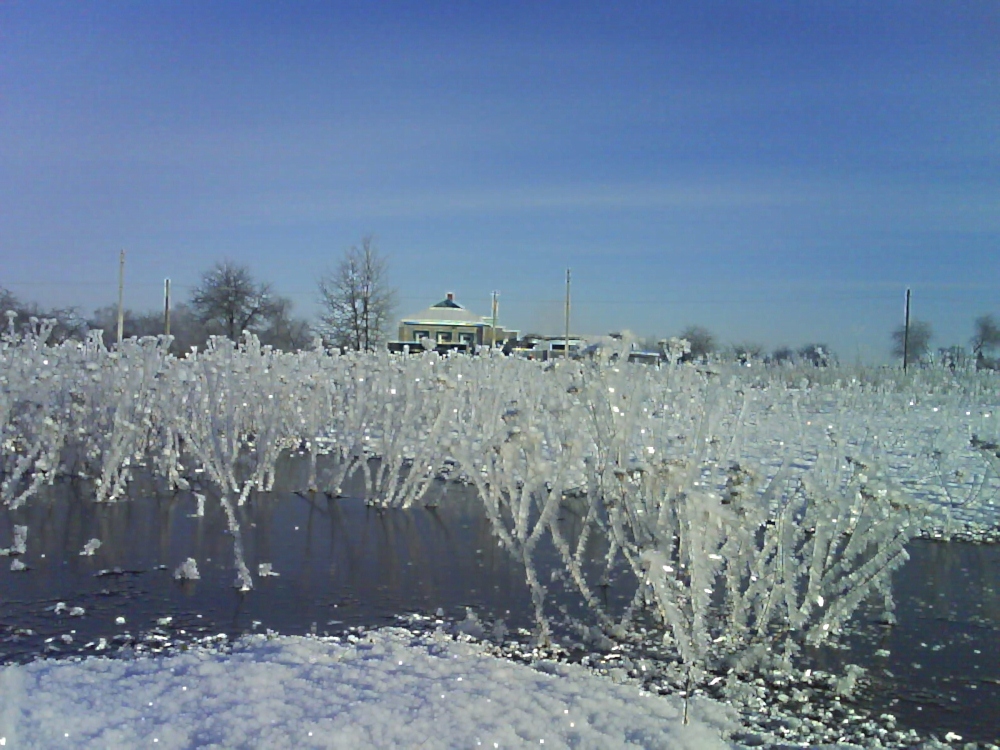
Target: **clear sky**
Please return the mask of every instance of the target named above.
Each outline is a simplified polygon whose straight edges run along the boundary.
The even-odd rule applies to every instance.
[[[30,301],[92,309],[116,300],[119,248],[128,249],[126,304],[137,311],[159,308],[165,276],[182,298],[205,270],[224,256],[248,265],[307,315],[315,313],[315,281],[347,247],[371,233],[390,262],[402,317],[455,292],[457,300],[486,316],[491,291],[500,290],[501,322],[524,331],[560,331],[566,267],[573,273],[573,330],[589,334],[627,328],[641,335],[673,335],[689,323],[705,325],[726,342],[753,340],[771,347],[826,340],[844,359],[885,360],[907,286],[913,289],[913,314],[934,324],[936,346],[967,342],[976,315],[1000,311],[1000,2],[886,1],[404,3],[19,1],[0,2],[0,283]]]

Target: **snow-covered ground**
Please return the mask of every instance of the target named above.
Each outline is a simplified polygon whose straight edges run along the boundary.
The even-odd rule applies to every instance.
[[[418,635],[393,627],[346,640],[329,638],[251,636],[239,642],[228,653],[201,647],[170,657],[133,659],[90,658],[78,661],[42,661],[0,668],[0,746],[7,748],[258,748],[497,748],[535,746],[550,748],[727,748],[724,732],[737,726],[730,711],[704,698],[691,701],[689,724],[684,724],[681,698],[651,695],[632,685],[617,684],[574,665],[550,663],[541,670],[489,656],[480,645],[435,634]]]

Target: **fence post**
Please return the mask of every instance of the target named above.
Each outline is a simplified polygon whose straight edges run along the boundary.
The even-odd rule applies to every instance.
[[[910,319],[910,306],[911,290],[907,287],[905,297],[904,322],[903,353],[903,369],[906,373],[908,362],[909,337]]]

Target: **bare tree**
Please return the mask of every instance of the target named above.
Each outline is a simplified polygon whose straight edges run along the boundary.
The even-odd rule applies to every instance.
[[[150,336],[155,336],[163,333],[163,323],[162,314],[149,312],[143,313],[136,313],[132,310],[125,308],[123,316],[123,338]],[[117,304],[110,304],[95,310],[87,322],[88,328],[92,330],[101,330],[105,346],[109,348],[113,346],[117,339],[117,323],[118,311]]]
[[[771,354],[765,357],[765,363],[773,365],[781,365],[793,362],[795,358],[795,353],[790,347],[782,345],[774,349]]]
[[[7,289],[0,287],[0,332],[10,330],[16,334],[23,334],[38,328],[41,321],[47,321],[51,328],[47,339],[48,343],[60,343],[71,338],[82,340],[86,334],[87,327],[86,322],[74,307],[44,309],[34,302],[24,302]],[[7,312],[15,313],[13,318],[5,318]]]
[[[1000,345],[1000,326],[990,313],[976,318],[975,323],[975,332],[971,341],[973,353],[976,359],[977,367],[982,367],[988,364],[987,355],[991,353],[993,349]]]
[[[688,341],[690,345],[690,352],[683,356],[682,361],[698,361],[705,360],[711,353],[715,351],[716,345],[714,335],[707,329],[701,326],[695,325],[690,325],[683,330],[679,337]]]
[[[268,326],[260,332],[259,337],[262,344],[269,345],[285,351],[294,351],[303,349],[309,346],[312,341],[313,333],[308,321],[301,318],[293,317],[291,313],[292,304],[290,300],[280,297],[276,297],[274,303],[274,310],[269,320]]]
[[[388,285],[388,261],[378,250],[371,236],[365,236],[360,247],[354,245],[346,252],[335,270],[319,280],[319,301],[325,311],[320,315],[325,337],[334,345],[356,350],[371,350],[384,339],[394,304],[395,290]]]
[[[968,359],[967,351],[961,345],[954,345],[947,347],[940,347],[937,351],[937,363],[952,370],[953,371],[966,366]]]
[[[14,311],[21,307],[21,302],[15,295],[6,288],[0,287],[0,313],[4,313],[9,310]]]
[[[748,365],[755,361],[762,360],[766,348],[762,344],[755,342],[740,342],[732,345],[731,349],[732,357],[741,364]]]
[[[171,308],[171,334],[174,339],[170,350],[177,356],[186,356],[193,347],[204,347],[208,337],[208,333],[198,314],[186,303],[181,303]]]
[[[174,340],[170,351],[179,356],[185,356],[194,346],[203,347],[209,335],[199,317],[188,304],[180,303],[171,309],[171,334]],[[159,310],[137,313],[126,308],[124,312],[123,334],[125,338],[162,335],[164,331],[163,313]],[[98,329],[103,330],[103,342],[110,349],[116,341],[117,305],[111,304],[95,310],[86,323],[91,330]]]
[[[919,320],[911,320],[907,338],[905,326],[901,325],[892,332],[893,347],[893,355],[902,359],[905,351],[905,366],[916,364],[926,357],[930,349],[930,342],[933,336],[932,328],[930,322]]]
[[[237,265],[228,259],[218,263],[203,275],[201,282],[192,292],[190,304],[201,321],[212,333],[221,333],[232,340],[237,340],[244,330],[257,331],[275,314],[277,301],[269,284],[256,282],[248,267]]]
[[[798,354],[802,361],[807,362],[815,366],[820,367],[828,366],[837,362],[837,358],[828,345],[821,343],[811,343],[803,346],[798,350]]]

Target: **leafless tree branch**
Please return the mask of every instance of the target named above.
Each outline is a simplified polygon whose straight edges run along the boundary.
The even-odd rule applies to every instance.
[[[319,301],[323,309],[321,320],[324,336],[333,345],[356,350],[372,350],[384,340],[394,305],[395,290],[388,284],[388,261],[379,251],[370,235],[363,238],[360,246],[352,246],[343,256],[336,269],[319,280]]]

